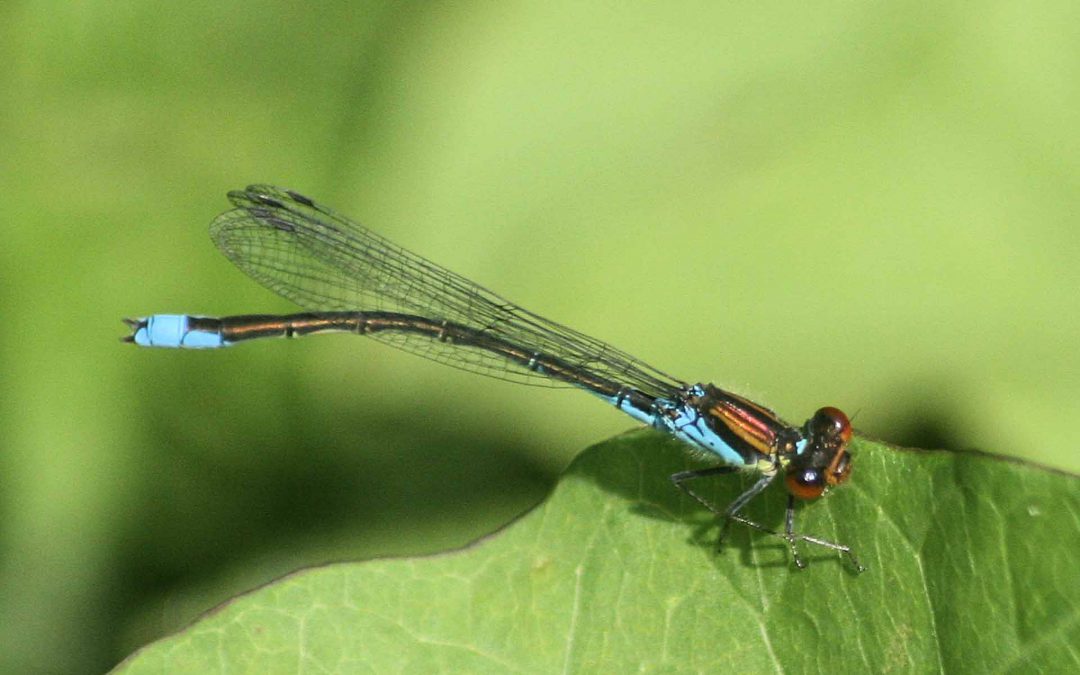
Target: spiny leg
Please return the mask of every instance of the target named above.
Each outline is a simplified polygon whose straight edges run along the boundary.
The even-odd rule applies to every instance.
[[[806,565],[799,554],[795,543],[797,535],[794,532],[795,502],[794,496],[789,494],[788,497],[785,518],[785,528],[784,537],[787,541],[791,550],[794,562],[799,569],[804,569]]]
[[[825,547],[843,553],[847,556],[858,573],[864,572],[867,568],[859,563],[850,546],[837,543],[811,535],[798,534],[794,532],[794,509],[795,499],[794,495],[789,495],[788,502],[784,537],[790,545],[796,564],[799,568],[804,568],[805,564],[799,556],[795,545],[795,541],[803,541]]]
[[[859,563],[850,546],[833,542],[816,536],[799,534],[794,531],[794,515],[795,497],[789,494],[785,518],[785,529],[782,533],[746,518],[739,513],[751,500],[765,489],[775,477],[775,474],[762,476],[757,482],[722,510],[706,499],[694,492],[686,483],[694,479],[737,472],[738,467],[724,465],[704,469],[683,471],[672,475],[671,479],[676,486],[723,520],[718,545],[722,545],[731,522],[735,522],[764,533],[781,538],[788,542],[796,566],[802,570],[807,566],[797,550],[796,542],[803,541],[821,546],[843,553],[848,557],[856,571],[860,573],[867,569]]]
[[[684,471],[672,475],[671,479],[678,488],[689,495],[723,520],[718,539],[718,548],[722,546],[727,534],[728,528],[733,520],[762,531],[771,532],[775,535],[781,536],[765,527],[736,514],[750,501],[767,487],[775,477],[776,473],[764,475],[755,482],[752,486],[733,501],[725,509],[720,510],[713,504],[693,491],[686,483],[691,480],[709,476],[726,474],[737,471],[738,467],[723,465],[704,469]]]
[[[865,571],[866,567],[860,564],[849,546],[837,543],[811,535],[798,534],[794,532],[794,496],[789,495],[787,511],[785,521],[785,532],[781,533],[749,520],[738,514],[733,514],[730,518],[734,521],[762,532],[782,538],[788,542],[796,566],[800,569],[804,569],[807,565],[798,552],[796,542],[803,541],[825,547],[843,553],[848,557],[856,571],[860,573]]]
[[[692,497],[707,509],[717,515],[723,515],[723,511],[719,510],[716,506],[690,489],[686,483],[695,479],[718,475],[723,475],[735,472],[739,468],[729,465],[721,465],[702,469],[690,470],[675,473],[670,476],[671,481],[682,491]]]

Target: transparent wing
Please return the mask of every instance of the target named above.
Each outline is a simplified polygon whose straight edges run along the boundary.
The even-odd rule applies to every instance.
[[[686,385],[607,344],[525,310],[478,285],[396,245],[368,229],[295,192],[270,186],[257,185],[228,193],[235,208],[216,217],[210,227],[213,241],[233,263],[266,287],[305,308],[316,311],[390,311],[449,321],[471,327],[532,351],[555,356],[573,365],[656,397]],[[380,332],[369,337],[448,365],[502,379],[537,385],[567,386],[482,349],[442,342],[413,334]]]

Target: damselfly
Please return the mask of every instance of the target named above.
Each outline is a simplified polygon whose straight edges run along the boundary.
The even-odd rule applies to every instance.
[[[141,346],[180,348],[215,348],[264,337],[292,337],[331,332],[348,332],[367,336],[454,367],[511,381],[583,388],[639,421],[669,433],[720,464],[709,468],[684,471],[670,476],[674,484],[722,520],[721,540],[732,521],[786,540],[798,568],[806,566],[795,544],[805,541],[846,554],[857,571],[863,570],[849,546],[794,531],[795,501],[816,498],[848,478],[853,464],[847,447],[853,432],[848,418],[838,408],[822,407],[802,426],[789,425],[769,409],[710,384],[688,384],[650,366],[609,345],[527,311],[480,286],[394,244],[346,218],[294,191],[258,184],[228,195],[235,208],[218,216],[210,225],[212,240],[231,261],[258,282],[311,312],[288,315],[245,315],[218,318],[161,314],[126,322],[133,332],[123,339]],[[788,493],[785,527],[781,533],[744,517],[741,510],[781,474]],[[723,509],[690,488],[692,480],[742,470],[759,474],[753,485]]]

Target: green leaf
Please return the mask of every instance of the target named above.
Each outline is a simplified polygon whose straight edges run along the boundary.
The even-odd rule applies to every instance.
[[[671,485],[668,475],[690,466],[679,444],[647,431],[624,435],[582,453],[543,504],[499,532],[463,550],[421,558],[376,560],[304,570],[227,603],[185,630],[146,648],[121,665],[119,672],[565,672],[697,671],[702,672],[1077,672],[1080,667],[1080,490],[1074,477],[981,454],[898,450],[859,439],[853,446],[855,466],[851,482],[798,511],[798,530],[852,545],[869,571],[854,574],[848,561],[821,547],[803,547],[809,569],[795,570],[782,540],[736,527],[721,553],[715,551],[716,523]],[[785,500],[780,489],[772,488],[750,505],[751,516],[771,525],[781,524]],[[720,502],[734,497],[750,477],[717,477],[711,496]]]

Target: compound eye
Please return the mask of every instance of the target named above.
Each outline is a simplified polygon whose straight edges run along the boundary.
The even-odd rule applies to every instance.
[[[816,412],[810,422],[810,431],[812,435],[818,435],[829,438],[839,438],[844,445],[852,439],[852,429],[850,421],[846,415],[838,409],[833,407],[823,407]]]
[[[807,500],[818,498],[826,491],[826,480],[824,475],[820,470],[813,468],[794,469],[785,475],[785,484],[788,492],[797,498]]]

